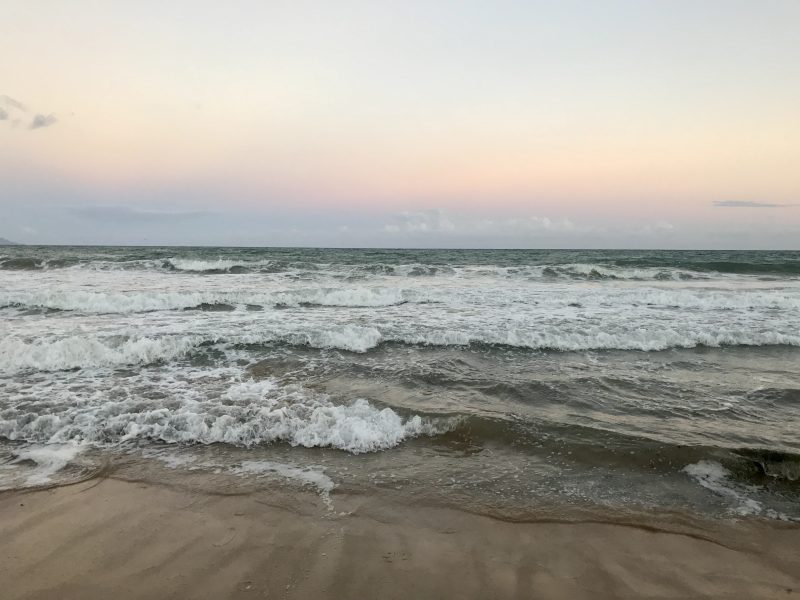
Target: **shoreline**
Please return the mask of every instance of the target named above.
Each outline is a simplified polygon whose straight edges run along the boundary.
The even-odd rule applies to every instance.
[[[800,598],[800,527],[755,519],[684,521],[673,531],[664,530],[654,513],[654,524],[559,518],[516,520],[415,503],[399,504],[380,494],[336,492],[332,511],[315,492],[279,486],[219,490],[199,489],[190,482],[171,484],[166,481],[128,480],[103,472],[81,482],[43,489],[0,491],[0,579],[5,599],[201,599],[244,598],[598,598]]]

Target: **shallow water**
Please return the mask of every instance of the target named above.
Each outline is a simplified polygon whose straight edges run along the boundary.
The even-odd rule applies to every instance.
[[[89,463],[132,456],[143,469],[149,460],[179,468],[300,482],[328,494],[338,489],[380,488],[412,497],[463,505],[525,510],[543,504],[689,511],[711,515],[798,519],[800,509],[800,252],[460,251],[13,247],[0,250],[0,485],[6,489],[68,480],[91,470]]]

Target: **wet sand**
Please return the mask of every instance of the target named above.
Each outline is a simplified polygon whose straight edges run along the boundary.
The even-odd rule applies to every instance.
[[[2,598],[80,600],[274,598],[567,598],[800,598],[800,528],[758,521],[710,522],[700,528],[667,533],[663,528],[599,522],[512,522],[447,508],[398,505],[378,496],[334,494],[334,511],[330,511],[316,494],[299,491],[257,491],[216,493],[179,486],[106,477],[54,489],[0,493],[0,589]]]

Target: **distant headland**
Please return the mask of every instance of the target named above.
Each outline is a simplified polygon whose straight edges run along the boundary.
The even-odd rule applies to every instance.
[[[22,245],[4,238],[0,237],[0,246],[7,245],[5,246],[12,245]]]

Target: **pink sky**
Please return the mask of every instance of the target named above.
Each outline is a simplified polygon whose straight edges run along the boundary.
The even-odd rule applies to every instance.
[[[11,191],[1,197],[11,220],[0,235],[36,242],[36,215],[51,207],[122,206],[135,211],[207,211],[257,215],[290,212],[297,227],[311,231],[321,213],[340,215],[340,226],[366,218],[372,231],[413,212],[439,211],[459,222],[533,218],[634,231],[668,222],[683,244],[702,241],[701,228],[731,232],[747,228],[764,245],[780,236],[786,246],[800,228],[800,94],[800,39],[796,32],[800,9],[798,2],[648,2],[479,3],[271,2],[192,3],[52,2],[33,0],[5,7],[0,34],[0,176]],[[41,241],[56,241],[43,231]]]

